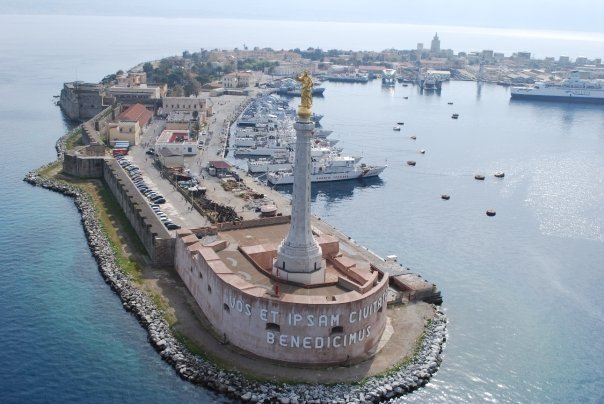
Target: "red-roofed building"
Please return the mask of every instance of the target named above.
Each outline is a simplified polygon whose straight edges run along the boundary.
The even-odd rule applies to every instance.
[[[213,176],[221,177],[229,175],[231,166],[228,162],[221,160],[217,160],[213,161],[209,161],[208,166],[208,172]]]
[[[144,105],[140,104],[134,104],[122,112],[118,117],[118,121],[131,121],[129,122],[137,121],[142,129],[149,123],[153,115],[153,113],[147,109]]]
[[[147,109],[143,104],[134,104],[122,112],[117,118],[117,122],[113,123],[109,125],[109,144],[113,146],[118,141],[128,141],[131,146],[138,144],[140,140],[140,137],[144,129],[153,117],[153,113]]]

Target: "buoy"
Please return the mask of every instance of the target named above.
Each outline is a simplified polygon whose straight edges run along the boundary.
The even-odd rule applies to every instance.
[[[491,217],[496,215],[496,211],[494,210],[487,210],[486,213],[487,216],[491,216]]]
[[[425,151],[426,150],[422,149],[419,151],[421,154],[425,154]]]
[[[451,197],[447,194],[442,194],[441,197],[441,199],[445,200],[449,200],[450,198]]]
[[[415,166],[416,164],[416,162],[411,160],[409,161],[407,161],[407,165],[411,166]]]
[[[473,177],[477,180],[484,180],[485,178],[485,176],[478,174],[477,174]]]
[[[409,139],[416,140],[416,136],[414,135],[409,137],[411,138]]]
[[[500,171],[498,172],[497,172],[493,175],[498,178],[503,178],[505,175],[505,173]]]

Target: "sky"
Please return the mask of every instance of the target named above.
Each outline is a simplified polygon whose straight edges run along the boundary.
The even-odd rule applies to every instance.
[[[355,22],[378,22],[408,24],[485,27],[537,30],[572,31],[604,33],[604,0],[432,0],[428,1],[388,0],[371,1],[339,0],[306,0],[293,2],[285,0],[227,0],[219,1],[197,0],[108,0],[91,2],[84,0],[1,0],[0,5],[0,14],[41,14],[135,16],[255,19]]]

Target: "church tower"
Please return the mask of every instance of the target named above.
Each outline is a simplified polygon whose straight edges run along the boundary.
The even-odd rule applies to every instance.
[[[438,36],[437,32],[431,42],[431,46],[430,50],[432,54],[436,54],[440,52],[440,41],[438,37]]]

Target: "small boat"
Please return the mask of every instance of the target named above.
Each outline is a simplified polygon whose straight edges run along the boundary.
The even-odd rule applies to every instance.
[[[452,119],[458,119],[459,115],[460,114],[455,113],[452,115]]]
[[[501,171],[497,171],[499,172],[494,173],[494,176],[498,178],[503,178],[505,175],[505,173]]]
[[[399,131],[401,130],[400,126],[394,126],[393,129],[395,131]]]
[[[451,197],[447,194],[442,194],[441,197],[441,199],[445,200],[449,200],[450,198]]]
[[[453,102],[448,102],[448,105],[453,105]]]
[[[414,135],[409,137],[411,138],[409,139],[416,140],[416,136]]]
[[[490,209],[486,211],[486,215],[491,217],[496,215],[496,211],[491,209]]]
[[[397,122],[397,125],[402,125],[400,126],[404,125],[404,122]]]
[[[411,166],[415,166],[416,164],[416,162],[411,160],[409,160],[408,162],[407,160],[407,165]]]
[[[404,87],[408,87],[408,84],[404,83],[403,86]]]
[[[408,96],[406,96],[402,98],[407,99],[408,99]]]
[[[420,149],[422,150],[419,150],[420,155],[421,154],[425,154],[426,151],[424,149]]]
[[[485,178],[485,176],[480,174],[477,174],[473,177],[477,180],[484,180]]]

